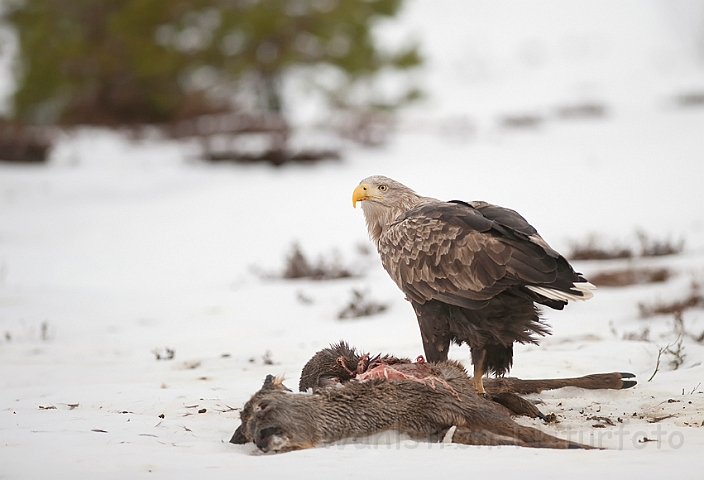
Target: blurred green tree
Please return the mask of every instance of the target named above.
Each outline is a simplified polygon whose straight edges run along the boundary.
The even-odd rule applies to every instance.
[[[354,89],[385,71],[401,71],[421,64],[417,45],[409,45],[393,52],[383,51],[375,43],[370,30],[379,18],[392,18],[399,10],[403,0],[5,0],[5,19],[16,31],[21,45],[14,108],[15,119],[33,123],[86,124],[109,125],[168,122],[222,109],[240,109],[282,112],[284,105],[282,82],[288,73],[301,67],[312,70],[312,78],[325,76],[338,79],[332,84],[322,82],[334,108],[347,108],[360,96]],[[417,89],[408,88],[392,99],[379,100],[368,94],[363,101],[375,108],[391,108],[418,96]]]

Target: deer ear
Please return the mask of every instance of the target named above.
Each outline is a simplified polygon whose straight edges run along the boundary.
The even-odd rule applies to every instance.
[[[285,390],[290,391],[289,389],[285,387],[282,383],[284,379],[282,376],[278,377],[272,376],[274,375],[269,374],[265,379],[262,389],[281,389]]]

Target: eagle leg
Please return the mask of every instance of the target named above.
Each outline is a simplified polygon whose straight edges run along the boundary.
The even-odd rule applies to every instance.
[[[483,377],[485,372],[485,368],[486,350],[482,348],[475,356],[473,351],[472,353],[473,369],[473,376],[472,378],[474,386],[478,395],[486,395],[486,392],[483,386]]]

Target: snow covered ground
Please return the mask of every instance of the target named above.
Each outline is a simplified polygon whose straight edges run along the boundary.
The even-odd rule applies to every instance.
[[[659,349],[677,340],[671,314],[641,320],[637,304],[684,299],[692,281],[704,282],[704,108],[678,108],[673,98],[694,89],[704,90],[704,71],[688,47],[689,38],[666,2],[539,2],[523,8],[524,2],[411,2],[400,29],[387,28],[389,40],[417,31],[429,57],[424,79],[431,98],[406,114],[401,132],[383,149],[350,148],[343,161],[311,166],[212,166],[192,161],[192,147],[151,140],[132,144],[111,132],[88,130],[62,140],[47,167],[0,166],[0,478],[138,478],[144,476],[163,478],[378,477],[409,478],[432,475],[514,473],[529,478],[592,478],[596,474],[701,478],[704,441],[704,345],[685,336],[683,364],[673,371],[668,354],[650,383]],[[226,442],[239,423],[237,411],[269,373],[286,376],[294,389],[303,364],[318,350],[343,338],[362,350],[414,357],[423,352],[413,311],[382,269],[375,254],[363,255],[358,245],[369,245],[361,211],[350,208],[351,191],[361,178],[377,173],[388,175],[425,194],[442,198],[481,199],[519,210],[557,250],[568,251],[572,240],[591,234],[634,244],[637,229],[657,238],[685,239],[685,252],[671,257],[574,264],[587,275],[625,266],[660,266],[675,272],[666,283],[598,290],[595,299],[545,313],[555,333],[537,346],[517,347],[513,375],[525,378],[568,376],[610,371],[629,371],[638,375],[639,385],[624,391],[584,391],[568,388],[540,395],[543,411],[557,413],[559,424],[520,420],[551,433],[607,448],[599,451],[554,451],[418,443],[383,437],[378,445],[331,446],[278,455],[255,455],[252,446],[234,446]],[[280,271],[294,241],[312,258],[336,256],[365,274],[356,278],[321,282],[266,279],[259,273]],[[391,307],[382,314],[355,320],[336,319],[352,297],[353,288]],[[564,120],[554,113],[558,107],[583,102],[604,104],[607,114],[597,118]],[[684,327],[695,337],[704,332],[704,310],[692,309],[684,312]],[[542,119],[534,129],[501,127],[505,115],[529,115]],[[467,348],[453,347],[451,356],[469,365]],[[456,130],[447,118],[466,118],[472,128]],[[623,340],[647,329],[650,341]],[[168,348],[176,352],[172,360],[156,360]]]

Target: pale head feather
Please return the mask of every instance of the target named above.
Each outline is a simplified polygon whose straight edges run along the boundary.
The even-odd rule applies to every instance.
[[[396,181],[387,177],[379,175],[374,175],[364,179],[359,183],[368,185],[371,191],[375,196],[361,202],[362,208],[370,237],[378,245],[380,237],[392,222],[405,212],[421,204],[439,201],[432,198],[418,195],[415,191]]]

